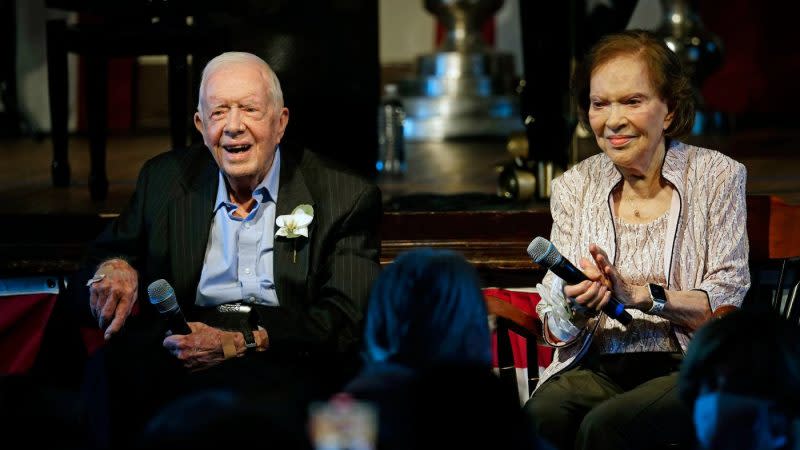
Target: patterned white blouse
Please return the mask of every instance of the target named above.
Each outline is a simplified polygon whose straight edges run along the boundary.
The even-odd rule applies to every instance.
[[[621,231],[613,216],[612,191],[622,180],[621,174],[611,160],[604,154],[595,155],[581,162],[553,181],[550,207],[553,220],[550,240],[569,261],[577,262],[581,256],[591,258],[588,249],[590,243],[595,243],[605,250],[614,265],[635,283],[656,282],[664,285],[669,290],[701,290],[706,293],[712,311],[724,304],[740,306],[750,285],[748,262],[749,249],[746,226],[746,170],[744,166],[719,152],[673,141],[669,145],[662,168],[662,176],[674,186],[672,204],[667,214],[649,225],[656,227],[661,226],[664,231],[649,230],[651,238],[646,246],[641,242],[641,236]],[[585,354],[595,335],[614,335],[617,339],[599,341],[603,351],[670,351],[679,349],[685,352],[692,335],[689,330],[662,320],[635,320],[646,314],[628,310],[635,319],[630,329],[614,324],[603,313],[588,321],[584,332],[574,343],[556,349],[552,363],[542,373],[537,388],[553,375],[569,368]],[[659,262],[649,267],[641,266],[642,273],[632,274],[630,264],[640,264],[645,259]],[[665,323],[672,329],[666,334],[677,339],[675,348],[662,339],[653,339],[658,335],[664,337]],[[542,282],[548,290],[556,278],[548,271]],[[547,318],[541,302],[536,309],[546,327]],[[649,252],[650,256],[645,258],[641,252]]]
[[[661,264],[668,218],[668,211],[651,223],[635,224],[624,222],[620,217],[615,217],[615,225],[618,235],[619,246],[616,266],[621,277],[633,285],[643,285],[649,282],[664,285],[666,281],[663,265]],[[666,319],[637,310],[629,309],[633,321],[626,327],[616,320],[605,320],[596,333],[595,349],[602,353],[657,352],[679,352],[680,348],[675,339],[670,322]]]

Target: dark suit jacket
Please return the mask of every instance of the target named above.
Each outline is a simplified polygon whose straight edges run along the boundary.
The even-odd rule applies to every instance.
[[[319,350],[338,352],[356,349],[362,333],[362,321],[371,285],[379,271],[379,245],[378,228],[382,212],[380,191],[376,186],[355,175],[334,167],[309,151],[282,144],[280,178],[276,215],[290,214],[298,204],[311,204],[314,209],[314,217],[309,229],[309,238],[288,239],[276,237],[274,247],[274,276],[280,307],[258,307],[261,325],[268,331],[271,351],[283,350],[302,355]],[[181,309],[191,319],[209,235],[218,180],[218,167],[205,147],[166,152],[147,161],[140,173],[135,193],[128,207],[96,241],[89,252],[92,265],[110,256],[124,256],[139,272],[139,314],[126,327],[145,326],[154,327],[153,322],[163,321],[149,302],[146,287],[155,280],[163,278],[173,286]],[[292,257],[296,248],[296,262]]]

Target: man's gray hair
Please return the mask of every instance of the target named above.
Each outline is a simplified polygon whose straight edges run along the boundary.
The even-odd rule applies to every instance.
[[[214,71],[228,64],[254,63],[260,66],[266,75],[267,89],[268,95],[276,114],[284,107],[282,90],[277,76],[270,66],[261,58],[251,53],[243,52],[227,52],[221,54],[210,60],[203,70],[199,91],[198,111],[202,111],[202,105],[205,93],[205,87],[207,79]]]

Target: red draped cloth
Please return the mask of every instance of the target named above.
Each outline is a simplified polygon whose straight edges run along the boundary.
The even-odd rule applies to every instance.
[[[524,338],[509,330],[509,336],[511,344],[515,367],[519,373],[523,368],[535,375],[548,366],[552,360],[553,352],[553,348],[546,346],[537,344],[534,342],[529,342]],[[483,288],[484,294],[491,295],[509,303],[531,315],[538,320],[539,318],[535,308],[541,298],[538,293],[518,291],[496,288]],[[527,345],[537,345],[537,359],[536,366],[532,367],[529,365],[527,349]],[[497,337],[494,333],[492,337],[493,357],[493,361],[494,367],[498,368],[497,351]]]
[[[45,328],[55,305],[57,294],[53,293],[37,293],[21,295],[0,296],[0,374],[24,374],[32,367],[41,346]]]

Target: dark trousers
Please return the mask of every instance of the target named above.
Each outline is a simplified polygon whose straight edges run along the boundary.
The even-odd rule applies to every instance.
[[[533,422],[538,433],[559,449],[629,449],[694,448],[694,431],[690,409],[678,397],[677,381],[681,355],[666,353],[645,353],[598,355],[590,352],[579,365],[546,381],[525,404],[525,411]]]
[[[292,356],[268,351],[255,353],[225,361],[207,370],[190,373],[183,369],[177,360],[160,346],[163,335],[151,332],[135,333],[128,330],[112,339],[90,362],[84,387],[89,427],[94,436],[94,448],[135,448],[137,440],[149,421],[166,405],[182,397],[209,390],[226,389],[246,397],[261,399],[280,411],[284,419],[304,429],[308,405],[313,401],[327,400],[330,395],[340,389],[345,379],[336,364],[325,361],[299,361]]]

